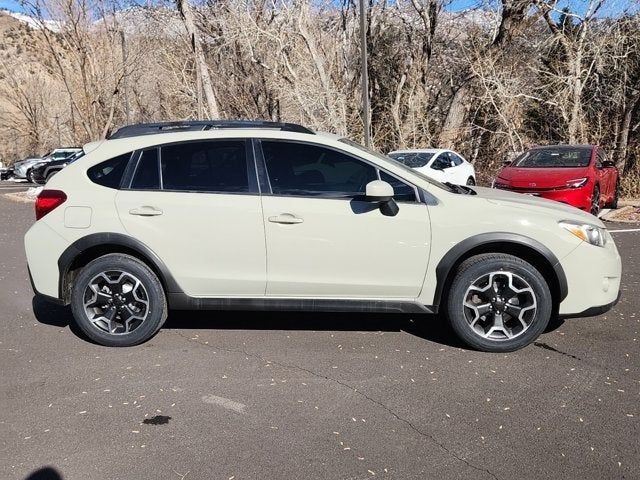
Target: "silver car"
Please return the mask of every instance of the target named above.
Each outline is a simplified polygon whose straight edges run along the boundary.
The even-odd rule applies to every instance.
[[[31,173],[34,168],[42,164],[50,162],[54,160],[59,160],[83,150],[79,148],[59,148],[52,151],[43,157],[31,157],[14,164],[14,178],[26,179],[33,183],[33,179],[31,177]]]

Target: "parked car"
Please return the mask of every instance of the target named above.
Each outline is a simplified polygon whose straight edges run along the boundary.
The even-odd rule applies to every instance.
[[[620,189],[619,173],[614,162],[608,160],[603,150],[595,145],[552,145],[533,148],[524,153],[511,162],[507,161],[492,184],[495,188],[538,196],[568,204],[597,216],[602,207],[617,208]]]
[[[480,350],[506,352],[526,346],[544,331],[554,311],[563,316],[589,316],[607,311],[618,301],[622,264],[612,237],[596,217],[556,202],[487,188],[444,185],[348,139],[312,131],[297,124],[237,121],[203,121],[199,122],[147,124],[124,127],[100,144],[91,144],[82,160],[71,163],[51,179],[35,201],[36,221],[24,238],[33,288],[53,301],[70,305],[76,323],[90,339],[107,346],[130,346],[150,339],[161,327],[169,309],[213,309],[443,313],[465,343]]]
[[[6,167],[3,162],[0,162],[0,180],[6,180],[10,178],[10,175],[11,177],[13,173],[13,169],[14,168]]]
[[[27,174],[36,163],[42,161],[42,157],[28,157],[28,158],[15,162],[13,166],[13,174],[14,178],[23,179],[27,179]]]
[[[74,153],[73,153],[67,157],[57,160],[53,160],[49,162],[40,163],[32,167],[31,174],[32,181],[38,184],[43,185],[53,176],[69,164],[81,158],[84,154],[84,150],[80,150]]]
[[[81,148],[59,148],[53,150],[43,157],[32,157],[14,164],[14,178],[25,179],[34,184],[34,180],[32,177],[32,172],[35,167],[48,163],[55,160],[64,159],[82,150]]]
[[[473,165],[467,161],[459,154],[453,151],[444,149],[421,149],[419,150],[403,150],[393,151],[389,153],[390,157],[419,172],[429,177],[444,183],[448,182],[459,185],[476,185],[476,177]]]

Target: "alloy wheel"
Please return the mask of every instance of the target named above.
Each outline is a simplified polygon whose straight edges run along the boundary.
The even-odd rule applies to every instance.
[[[119,270],[108,270],[100,273],[92,278],[85,289],[83,300],[85,314],[94,327],[103,332],[116,335],[128,334],[137,329],[146,319],[149,313],[149,296],[145,287],[139,279],[130,273]]]
[[[497,341],[513,339],[523,334],[532,324],[537,312],[537,301],[536,296],[530,284],[520,276],[514,273],[506,271],[494,271],[477,278],[466,291],[463,302],[463,311],[468,324],[474,333],[485,339]]]

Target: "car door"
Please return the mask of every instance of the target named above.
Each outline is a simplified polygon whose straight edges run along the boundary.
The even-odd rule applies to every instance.
[[[128,234],[143,242],[161,258],[185,293],[194,296],[263,296],[266,288],[266,257],[262,211],[250,141],[242,139],[187,142],[160,146],[139,152],[135,167],[123,189],[117,194],[116,203],[119,216]]]
[[[433,160],[429,166],[429,171],[427,175],[441,182],[453,182],[452,173],[452,163],[448,152],[440,152]]]
[[[427,205],[418,200],[415,187],[359,158],[333,148],[301,142],[262,140],[260,144],[267,185],[262,196],[267,250],[267,296],[282,297],[315,297],[365,299],[374,298],[414,298],[419,295],[424,279],[430,248],[430,227]],[[367,183],[378,178],[388,181],[394,188],[399,206],[398,214],[392,217],[382,215],[377,205],[362,199]]]
[[[460,185],[465,185],[470,175],[468,173],[465,167],[464,160],[459,156],[453,152],[446,152],[451,163],[452,167],[446,170],[450,177],[449,176],[451,182]]]
[[[606,203],[612,202],[614,196],[617,178],[615,167],[608,167],[604,165],[607,160],[604,152],[600,149],[597,150],[597,161],[596,165],[601,191],[601,196]]]

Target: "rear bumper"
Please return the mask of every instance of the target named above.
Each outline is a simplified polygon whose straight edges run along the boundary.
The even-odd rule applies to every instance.
[[[570,205],[585,211],[590,212],[591,206],[591,197],[593,188],[589,183],[587,186],[571,189],[567,188],[554,190],[529,190],[523,189],[503,188],[515,193],[519,193],[537,196],[543,198],[556,201]]]
[[[70,244],[42,221],[38,221],[32,225],[25,235],[25,249],[28,263],[29,273],[34,291],[41,295],[54,299],[59,298],[59,281],[60,275],[57,260],[67,247]]]
[[[36,296],[40,297],[47,301],[62,306],[66,304],[62,299],[43,294],[37,290],[29,267],[28,267],[28,273],[30,282],[33,292]]]

